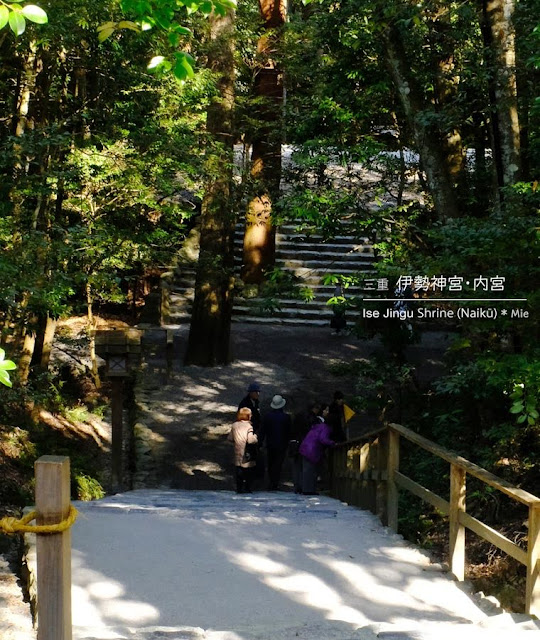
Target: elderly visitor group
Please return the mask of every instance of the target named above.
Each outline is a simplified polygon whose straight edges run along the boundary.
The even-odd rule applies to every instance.
[[[303,411],[292,416],[286,411],[287,399],[278,393],[273,396],[268,411],[261,415],[259,398],[262,387],[254,381],[247,388],[246,395],[239,403],[236,419],[227,438],[233,443],[236,493],[251,493],[254,488],[275,491],[281,488],[280,482],[286,461],[290,464],[294,489],[296,493],[307,495],[317,495],[318,484],[322,473],[327,450],[346,440],[347,421],[352,412],[344,403],[344,394],[336,390],[331,404],[324,402],[313,402]]]

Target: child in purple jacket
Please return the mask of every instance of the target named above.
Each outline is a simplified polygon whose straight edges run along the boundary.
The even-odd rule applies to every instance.
[[[305,495],[317,495],[316,488],[319,466],[324,456],[325,449],[334,446],[335,442],[330,438],[331,428],[325,421],[328,414],[328,404],[321,404],[321,407],[317,422],[315,422],[308,433],[305,437],[300,445],[299,452],[302,457],[302,493]]]

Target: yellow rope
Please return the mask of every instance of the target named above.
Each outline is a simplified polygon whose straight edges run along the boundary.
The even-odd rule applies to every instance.
[[[73,525],[77,518],[78,512],[71,504],[68,516],[60,523],[48,525],[30,525],[29,523],[35,519],[37,515],[37,511],[32,511],[20,519],[12,517],[5,517],[0,519],[0,532],[8,534],[19,533],[35,533],[42,534],[57,533],[65,531]]]

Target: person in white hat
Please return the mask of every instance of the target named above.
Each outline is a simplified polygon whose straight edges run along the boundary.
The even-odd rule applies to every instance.
[[[259,437],[259,442],[265,444],[267,455],[267,464],[269,480],[268,490],[278,490],[282,467],[290,438],[292,421],[290,415],[283,410],[287,402],[283,396],[277,394],[273,396],[270,406],[271,410],[264,415],[262,422],[261,431]]]

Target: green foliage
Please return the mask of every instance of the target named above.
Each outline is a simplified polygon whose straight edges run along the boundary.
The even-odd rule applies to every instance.
[[[415,387],[415,367],[407,363],[399,365],[383,357],[374,357],[368,360],[358,360],[348,363],[331,364],[330,369],[335,375],[354,375],[357,379],[356,387],[357,393],[351,403],[352,408],[359,411],[363,411],[374,417],[388,419],[389,414],[396,412],[400,415],[403,394],[405,390]]]
[[[12,387],[12,383],[8,371],[16,369],[16,364],[10,360],[5,360],[5,351],[0,347],[0,383],[5,386]]]
[[[8,25],[11,30],[16,36],[20,36],[26,31],[26,20],[40,25],[48,22],[48,18],[46,12],[38,6],[34,5],[21,5],[10,0],[0,0],[0,30]]]
[[[259,309],[261,314],[273,313],[281,309],[281,304],[280,299],[287,298],[306,301],[311,300],[313,295],[311,290],[302,286],[300,279],[292,273],[276,267],[265,274],[265,280],[257,294],[263,299]]]
[[[180,22],[185,20],[194,13],[199,12],[206,17],[211,15],[222,16],[236,9],[236,0],[161,0],[156,4],[134,0],[120,0],[119,4],[121,12],[133,19],[128,20],[110,21],[101,24],[97,29],[99,42],[103,42],[114,35],[126,29],[137,32],[144,32],[155,29],[165,32],[168,44],[175,49],[183,46],[183,50],[173,50],[169,55],[154,55],[146,67],[153,72],[172,73],[177,80],[183,82],[194,77],[194,66],[195,60],[185,49],[192,32],[190,28]]]
[[[429,411],[424,413],[422,423],[429,427],[430,435],[440,443],[454,449],[483,466],[504,474],[511,481],[529,486],[538,473],[534,463],[540,452],[540,423],[538,417],[538,407],[540,403],[540,368],[537,350],[526,354],[484,353],[466,361],[458,359],[447,374],[434,383],[433,388],[435,395]]]
[[[102,486],[98,480],[84,473],[79,472],[74,474],[75,494],[75,499],[83,501],[89,501],[101,499],[105,496],[105,492]]]
[[[24,120],[13,108],[21,98],[20,94],[7,99],[6,92],[0,92],[0,172],[2,176],[0,207],[0,276],[3,294],[0,303],[0,314],[18,326],[34,327],[39,318],[64,316],[85,303],[89,292],[93,302],[125,301],[131,286],[149,270],[168,266],[194,212],[192,204],[178,196],[185,190],[198,192],[202,167],[199,134],[205,118],[205,108],[214,89],[208,74],[202,73],[180,92],[173,78],[158,79],[140,72],[138,65],[147,58],[148,37],[142,32],[138,39],[107,40],[98,48],[92,40],[89,26],[112,7],[105,1],[89,5],[82,0],[75,6],[68,2],[58,5],[54,21],[40,29],[40,40],[33,44],[37,73],[29,66],[27,80],[35,84]],[[20,70],[9,60],[3,69],[5,82],[12,83]],[[28,43],[24,40],[18,45],[19,65],[25,66]],[[12,122],[19,122],[19,134],[13,135]]]

